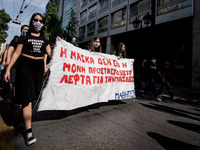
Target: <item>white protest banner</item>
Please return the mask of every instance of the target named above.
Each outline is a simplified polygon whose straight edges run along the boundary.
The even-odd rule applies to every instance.
[[[110,100],[115,100],[135,98],[134,77],[133,71],[134,59],[122,59],[118,60],[116,56],[112,55],[94,52],[90,52],[74,46],[71,44],[63,40],[59,40],[61,41],[57,41],[52,61],[51,62],[51,71],[48,82],[42,93],[42,98],[39,104],[38,111],[47,110],[70,110],[100,102],[107,102]]]

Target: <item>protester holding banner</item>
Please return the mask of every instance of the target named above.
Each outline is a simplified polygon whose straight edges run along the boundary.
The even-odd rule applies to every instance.
[[[44,71],[44,59],[45,51],[51,58],[52,54],[52,53],[49,42],[45,37],[44,34],[44,27],[45,29],[44,19],[42,15],[38,13],[35,13],[31,18],[28,32],[25,38],[21,38],[19,39],[19,43],[6,70],[4,77],[7,82],[10,78],[10,71],[12,67],[20,55],[20,57],[17,68],[16,75],[16,102],[20,104],[22,104],[23,110],[23,116],[25,124],[24,138],[25,142],[26,145],[30,145],[36,142],[36,138],[33,136],[32,131],[31,125],[32,115],[32,102],[38,98],[41,88],[42,88]]]
[[[124,43],[120,42],[121,43],[117,43],[119,44],[117,45],[115,50],[113,54],[117,56],[118,59],[123,58],[127,58],[127,56],[126,47]]]
[[[40,102],[38,104],[37,111],[52,110],[71,110],[76,109],[81,107],[90,106],[93,104],[104,102],[108,102],[110,100],[115,100],[116,102],[120,102],[120,100],[135,98],[134,73],[134,59],[126,59],[126,58],[118,60],[116,56],[103,53],[92,53],[87,50],[82,49],[78,47],[73,46],[72,44],[60,39],[56,44],[53,58],[51,62],[51,71],[48,82],[43,90]]]
[[[98,52],[102,53],[101,43],[100,42],[100,38],[98,37],[94,37],[88,45],[88,49],[91,53],[91,51]]]
[[[74,35],[71,40],[71,42],[75,47],[76,45],[76,37]]]

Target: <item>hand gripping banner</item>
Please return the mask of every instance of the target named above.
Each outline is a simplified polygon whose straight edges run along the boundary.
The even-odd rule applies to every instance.
[[[135,98],[134,75],[134,59],[122,59],[118,60],[116,56],[102,53],[92,52],[76,47],[69,43],[63,40],[58,40],[54,49],[54,54],[51,63],[49,80],[43,91],[41,100],[39,104],[38,111],[49,110],[70,110],[101,102],[107,102],[110,100],[117,100]]]

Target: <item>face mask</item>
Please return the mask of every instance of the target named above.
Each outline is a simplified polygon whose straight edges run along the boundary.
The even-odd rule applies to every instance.
[[[75,47],[76,43],[75,41],[74,41],[71,42]]]
[[[26,37],[26,35],[28,31],[27,30],[23,30],[21,34],[23,37]]]
[[[93,42],[95,48],[99,47],[100,45],[100,43],[98,42]]]
[[[156,60],[152,59],[151,62],[155,64]]]
[[[41,30],[44,25],[43,24],[43,23],[38,22],[40,21],[37,22],[33,21],[33,26],[35,31],[37,32]]]
[[[123,48],[122,47],[121,52],[124,52],[125,50],[125,48]]]

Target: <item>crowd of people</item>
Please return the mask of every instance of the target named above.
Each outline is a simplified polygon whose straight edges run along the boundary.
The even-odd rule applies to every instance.
[[[147,61],[146,59],[143,59],[139,68],[137,71],[138,79],[136,86],[137,89],[142,89],[146,92],[149,92],[147,91],[152,90],[154,97],[156,101],[162,101],[162,97],[161,96],[162,90],[166,87],[168,94],[169,92],[170,98],[171,100],[175,100],[176,98],[173,94],[172,89],[170,85],[170,81],[174,80],[178,80],[173,76],[170,66],[170,62],[167,60],[163,62],[165,63],[157,65],[159,64],[156,58],[152,56],[151,60]],[[161,87],[160,85],[159,90],[157,90],[157,83],[160,83]]]
[[[34,137],[31,124],[32,118],[32,102],[37,99],[40,93],[42,86],[44,77],[44,73],[47,72],[47,59],[52,57],[53,51],[49,41],[44,34],[45,22],[43,17],[40,13],[36,13],[31,17],[29,25],[23,25],[21,28],[21,36],[15,36],[9,45],[6,49],[1,55],[0,59],[1,65],[1,77],[0,85],[3,86],[3,80],[9,83],[10,94],[10,99],[16,103],[22,105],[22,111],[24,123],[24,129],[23,134],[26,145],[30,145],[36,142],[36,138]],[[166,61],[164,65],[160,70],[158,67],[157,60],[154,56],[149,62],[146,58],[142,60],[140,68],[136,74],[140,74],[136,85],[136,89],[141,87],[142,80],[145,82],[145,90],[152,89],[154,94],[155,100],[161,101],[162,97],[160,96],[165,85],[171,98],[171,99],[175,99],[170,86],[170,78],[173,77],[170,71],[170,62]],[[127,58],[127,54],[126,45],[121,42],[116,45],[116,47],[112,54],[117,56],[118,59]],[[94,37],[88,45],[88,50],[91,52],[98,52],[102,53],[102,49],[101,42],[99,37]],[[158,77],[162,82],[159,90],[157,90],[156,83]],[[77,46],[76,38],[75,36],[71,38],[71,43],[75,46]]]
[[[36,12],[31,18],[29,26],[25,25],[21,27],[21,36],[19,37],[16,36],[11,42],[8,48],[4,53],[5,59],[3,59],[2,66],[6,68],[4,68],[5,73],[2,74],[0,78],[5,80],[5,82],[9,82],[12,86],[12,91],[10,94],[12,98],[16,104],[22,105],[22,112],[24,124],[24,129],[23,134],[26,145],[30,145],[36,142],[36,139],[33,134],[31,125],[32,119],[32,102],[37,99],[40,93],[42,87],[45,68],[46,55],[52,58],[53,52],[51,49],[50,44],[48,40],[44,35],[44,31],[45,25],[44,19],[42,15]],[[4,78],[3,75],[4,74]]]

